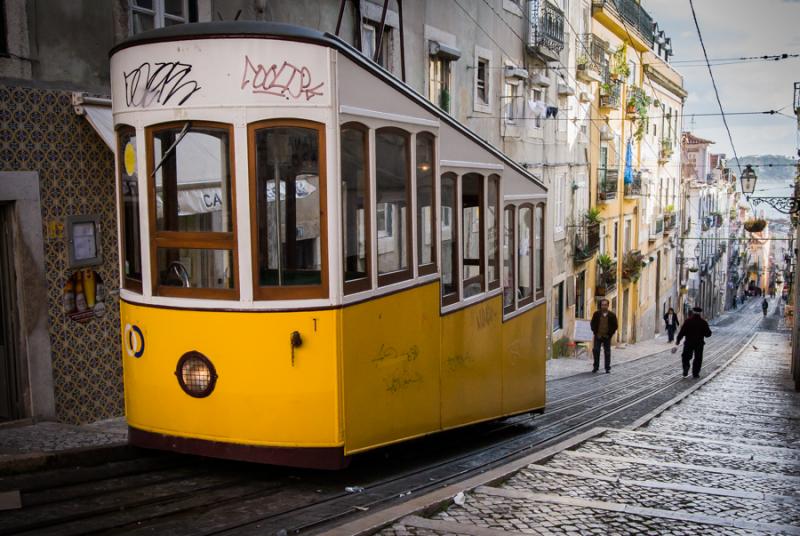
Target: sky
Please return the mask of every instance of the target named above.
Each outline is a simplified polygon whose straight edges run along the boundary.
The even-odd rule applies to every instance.
[[[714,59],[787,53],[800,53],[800,0],[693,0],[699,23],[725,113],[778,109],[792,117],[772,116],[731,116],[727,118],[736,152],[740,157],[761,154],[797,155],[798,131],[793,109],[793,82],[800,82],[800,58],[776,61],[714,66]],[[683,75],[685,87],[689,93],[684,110],[684,130],[692,130],[696,135],[716,142],[711,150],[734,157],[721,116],[695,117],[693,129],[691,113],[720,113],[707,68],[698,61],[691,67],[677,63],[683,60],[696,60],[704,58],[692,17],[689,0],[642,0],[642,5],[672,40],[674,68]]]

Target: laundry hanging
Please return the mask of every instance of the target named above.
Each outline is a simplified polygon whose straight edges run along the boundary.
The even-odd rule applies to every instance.
[[[547,109],[546,114],[546,118],[556,118],[558,114],[558,107],[550,106],[548,106]]]
[[[630,140],[628,140],[626,148],[625,162],[624,175],[624,184],[633,184],[632,158],[632,144]]]
[[[529,99],[527,102],[530,111],[532,115],[532,118],[541,119],[546,117],[547,107],[543,101],[539,100]]]

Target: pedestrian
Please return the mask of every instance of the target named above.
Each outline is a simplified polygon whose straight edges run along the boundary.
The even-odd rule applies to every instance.
[[[762,302],[761,306],[764,317],[766,317],[768,309],[769,306],[768,301],[765,296]]]
[[[665,323],[666,330],[668,335],[668,342],[673,342],[676,331],[679,325],[679,323],[677,315],[671,306],[663,318]]]
[[[598,372],[599,368],[600,350],[602,345],[604,355],[605,372],[610,374],[611,366],[611,359],[610,352],[611,340],[618,328],[618,323],[616,315],[609,310],[609,300],[603,298],[600,302],[600,309],[593,314],[590,324],[591,329],[594,335],[592,352],[594,360],[593,369],[593,373]]]
[[[689,317],[685,320],[678,333],[676,341],[676,346],[680,346],[681,340],[685,338],[684,348],[682,354],[683,376],[687,378],[689,370],[691,364],[692,373],[694,378],[698,378],[702,365],[704,342],[704,337],[710,337],[712,333],[707,322],[701,317],[702,309],[698,307],[694,307],[690,312]]]

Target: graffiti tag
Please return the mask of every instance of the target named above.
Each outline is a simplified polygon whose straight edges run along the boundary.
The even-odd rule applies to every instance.
[[[262,64],[255,64],[246,55],[240,90],[244,90],[249,87],[253,94],[268,94],[289,99],[298,99],[304,96],[306,101],[323,94],[321,89],[324,84],[323,81],[313,86],[312,75],[309,69],[304,66],[299,67],[285,61],[280,66],[273,64],[267,68]]]
[[[153,103],[166,105],[174,98],[179,106],[184,104],[195,93],[201,89],[198,83],[190,78],[189,75],[193,67],[188,64],[177,62],[157,62],[152,64],[148,62],[143,63],[135,69],[128,73],[124,73],[126,104],[130,107],[146,107]]]

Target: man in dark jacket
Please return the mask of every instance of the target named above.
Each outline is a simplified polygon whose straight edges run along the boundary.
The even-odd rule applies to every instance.
[[[702,364],[704,341],[704,337],[710,337],[712,333],[707,322],[701,316],[702,308],[696,307],[691,310],[689,318],[685,320],[678,333],[676,341],[676,345],[680,345],[681,340],[685,337],[684,349],[682,353],[683,375],[684,377],[688,376],[689,369],[691,364],[692,373],[694,378],[698,378]]]
[[[594,335],[593,346],[593,355],[594,359],[593,372],[597,372],[599,369],[600,348],[602,344],[604,354],[604,363],[606,373],[610,373],[611,365],[610,350],[611,340],[618,328],[618,323],[615,314],[609,310],[609,301],[603,298],[600,302],[600,309],[594,313],[590,322],[590,326]]]

